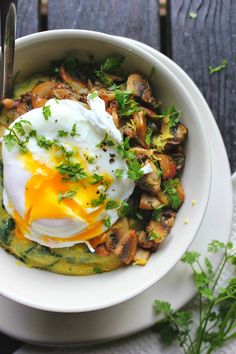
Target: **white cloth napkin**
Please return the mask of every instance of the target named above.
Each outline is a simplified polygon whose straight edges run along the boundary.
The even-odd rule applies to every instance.
[[[14,354],[157,354],[161,353],[170,354],[177,354],[182,353],[178,348],[176,343],[169,347],[163,346],[158,339],[158,335],[151,328],[135,335],[122,339],[107,343],[93,345],[80,347],[66,348],[59,347],[55,348],[34,346],[30,345],[25,345],[16,351]],[[236,172],[233,177],[234,197],[233,226],[232,224],[231,240],[236,247]],[[218,354],[231,354],[236,353],[236,340],[230,342],[223,348],[215,352]],[[231,275],[232,269],[230,268],[226,270],[221,279],[222,285],[227,278]],[[194,309],[194,304],[192,300],[192,306]]]

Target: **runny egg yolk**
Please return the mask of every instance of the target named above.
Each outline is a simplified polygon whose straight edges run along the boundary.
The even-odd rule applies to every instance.
[[[76,215],[87,223],[88,227],[83,231],[78,234],[71,235],[71,237],[67,237],[67,241],[86,241],[103,232],[103,221],[99,220],[99,216],[104,210],[105,206],[102,204],[91,210],[91,200],[97,200],[100,194],[99,187],[104,185],[109,186],[112,182],[112,178],[106,174],[102,175],[102,181],[95,183],[91,183],[91,175],[87,177],[75,182],[69,179],[65,181],[64,177],[56,167],[49,167],[45,164],[35,160],[30,152],[19,156],[20,161],[24,164],[24,168],[31,173],[31,177],[28,181],[25,188],[25,214],[23,219],[17,212],[14,212],[14,217],[17,225],[16,234],[21,237],[27,232],[32,222],[41,219],[52,219],[69,218],[74,219]],[[69,190],[74,192],[73,198],[58,198],[65,195]],[[62,238],[54,236],[54,240],[61,242],[65,241]],[[50,235],[42,235],[46,243]],[[84,161],[80,159],[81,166],[85,166]],[[55,151],[52,151],[52,156],[56,157]]]

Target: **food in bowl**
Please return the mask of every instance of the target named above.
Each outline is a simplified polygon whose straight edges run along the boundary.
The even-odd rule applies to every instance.
[[[15,98],[2,101],[5,133],[2,139],[3,174],[3,194],[1,216],[1,233],[0,242],[2,246],[30,266],[49,270],[58,273],[76,275],[86,275],[113,270],[125,264],[146,264],[151,253],[156,252],[159,246],[170,232],[175,220],[176,213],[184,201],[184,193],[180,180],[185,160],[183,146],[187,133],[187,128],[179,120],[179,113],[173,106],[162,112],[160,103],[153,96],[148,78],[136,73],[126,74],[119,72],[118,68],[122,61],[121,57],[110,57],[102,64],[97,64],[91,57],[89,63],[80,63],[77,59],[71,58],[53,64],[53,73],[48,77],[33,78],[15,89]]]

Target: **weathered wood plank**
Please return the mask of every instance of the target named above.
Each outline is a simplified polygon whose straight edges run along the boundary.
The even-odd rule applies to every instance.
[[[49,0],[48,7],[48,29],[71,28],[76,28],[94,30],[111,34],[125,36],[142,41],[158,49],[160,44],[159,23],[159,4],[158,0],[98,0]]]
[[[232,0],[225,1],[219,0],[169,0],[171,40],[172,42],[172,58],[190,75],[201,90],[212,110],[221,132],[227,149],[231,164],[232,171],[236,170],[236,124],[235,105],[236,83],[236,2]],[[228,62],[227,68],[215,74],[209,75],[208,70],[208,65],[215,66],[219,65],[225,58]],[[190,16],[190,12],[196,13],[197,17],[193,19]]]
[[[17,21],[17,34],[16,32],[17,37],[19,37],[33,33],[38,31],[39,23],[39,15],[38,17],[39,11],[38,12],[39,8],[38,0],[18,0]]]

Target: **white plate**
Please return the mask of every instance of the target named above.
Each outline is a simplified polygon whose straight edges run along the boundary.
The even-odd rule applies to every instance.
[[[172,303],[174,309],[178,309],[191,299],[195,292],[191,277],[191,273],[188,267],[179,262],[168,274],[150,289],[130,300],[118,305],[102,310],[77,314],[68,314],[49,312],[34,309],[21,305],[1,296],[0,301],[0,330],[11,336],[27,342],[42,344],[72,345],[73,344],[109,340],[124,336],[139,331],[152,325],[156,319],[153,313],[152,305],[155,298],[164,299]],[[205,118],[205,123],[212,155],[212,169],[213,177],[209,202],[204,220],[191,248],[205,254],[208,244],[212,239],[219,239],[226,242],[230,233],[232,214],[232,189],[228,161],[224,145],[215,121],[205,101],[197,88],[189,78],[176,64],[162,54],[147,46],[136,42],[140,46],[156,57],[182,78],[182,83],[187,89],[191,88],[200,111]],[[218,264],[219,259],[214,263]]]

